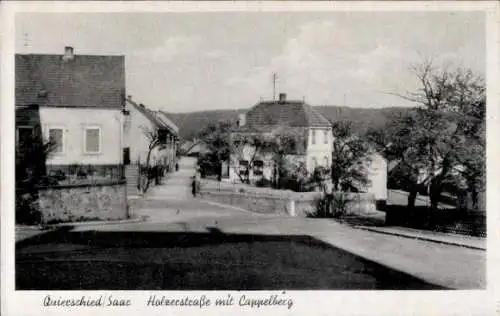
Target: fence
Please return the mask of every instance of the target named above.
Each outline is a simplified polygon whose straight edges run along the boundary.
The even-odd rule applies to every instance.
[[[119,181],[125,179],[124,165],[88,165],[74,164],[72,165],[51,165],[47,166],[48,181],[47,185],[67,185],[90,184],[95,184]]]

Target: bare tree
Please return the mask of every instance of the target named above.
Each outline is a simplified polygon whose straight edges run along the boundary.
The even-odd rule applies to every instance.
[[[484,79],[480,76],[475,75],[469,70],[458,69],[453,71],[438,69],[428,61],[412,68],[420,85],[417,91],[398,96],[419,104],[417,108],[407,116],[399,119],[386,128],[386,132],[390,132],[389,142],[385,144],[386,151],[406,167],[409,186],[408,207],[414,207],[416,197],[419,191],[425,187],[429,190],[432,210],[437,208],[444,187],[452,183],[458,183],[457,174],[469,178],[469,183],[477,183],[483,172],[481,156],[484,156],[484,133],[483,129],[485,118],[485,92]]]
[[[270,136],[271,140],[269,150],[272,161],[274,165],[274,172],[273,181],[276,187],[281,187],[282,179],[289,179],[295,182],[296,185],[300,185],[300,183],[305,181],[307,177],[307,172],[303,159],[297,159],[305,154],[307,137],[307,130],[299,127],[293,127],[286,125],[279,125],[272,129]]]
[[[333,124],[332,133],[333,131],[333,147],[331,167],[331,176],[334,190],[339,191],[349,187],[355,187],[368,184],[366,164],[370,162],[370,155],[371,151],[367,143],[364,139],[354,135],[353,127],[353,123],[349,121],[340,121]]]
[[[152,167],[151,163],[151,156],[154,150],[160,150],[164,148],[166,141],[166,135],[160,129],[155,129],[143,128],[143,132],[146,139],[148,143],[148,150],[144,166],[141,166],[139,161],[139,166],[142,170],[141,174],[146,176],[141,176],[141,179],[139,179],[139,188],[142,193],[146,193],[150,186],[152,181],[157,176],[155,173],[159,172],[158,168],[160,167],[156,161]]]
[[[254,164],[256,158],[264,158],[264,159],[272,155],[275,145],[275,141],[272,135],[256,131],[247,131],[243,132],[233,133],[231,137],[231,156],[232,160],[247,161],[242,174],[241,170],[241,166],[236,167],[234,161],[230,164],[233,165],[238,176],[243,183],[249,183],[250,179],[249,178],[250,171]]]

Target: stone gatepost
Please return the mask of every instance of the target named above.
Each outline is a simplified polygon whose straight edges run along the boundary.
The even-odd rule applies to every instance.
[[[297,216],[296,215],[295,208],[295,202],[292,198],[290,201],[289,199],[288,206],[288,214],[293,217]]]

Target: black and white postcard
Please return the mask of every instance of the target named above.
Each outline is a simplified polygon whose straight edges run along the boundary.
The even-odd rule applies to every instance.
[[[495,315],[500,307],[494,281],[498,278],[498,221],[497,184],[499,80],[499,4],[492,2],[205,2],[2,2],[2,125],[2,315],[122,315],[129,314],[196,315],[201,314],[344,315]]]

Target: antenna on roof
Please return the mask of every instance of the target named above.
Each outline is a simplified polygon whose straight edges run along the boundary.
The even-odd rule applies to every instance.
[[[274,72],[273,75],[273,100],[276,100],[276,85],[278,77],[276,72]]]

